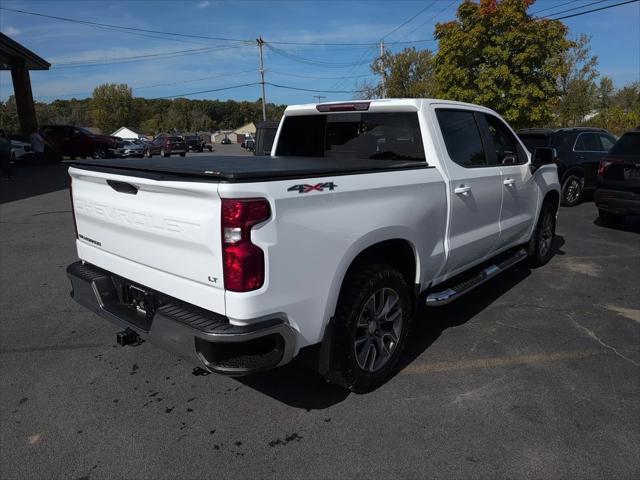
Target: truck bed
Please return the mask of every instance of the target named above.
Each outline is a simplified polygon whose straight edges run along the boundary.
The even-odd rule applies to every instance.
[[[315,157],[302,157],[284,156],[280,157],[262,156],[224,156],[209,155],[201,156],[145,158],[135,159],[130,158],[98,160],[85,160],[73,162],[73,166],[88,170],[163,180],[177,179],[184,180],[192,179],[200,181],[231,182],[271,181],[296,178],[306,178],[380,172],[393,170],[430,168],[426,162],[399,160],[381,160]]]

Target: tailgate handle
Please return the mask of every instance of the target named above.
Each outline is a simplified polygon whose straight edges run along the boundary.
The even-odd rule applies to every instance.
[[[124,182],[117,181],[113,180],[107,180],[107,184],[115,190],[119,192],[124,193],[135,195],[138,191],[138,188],[131,184]]]

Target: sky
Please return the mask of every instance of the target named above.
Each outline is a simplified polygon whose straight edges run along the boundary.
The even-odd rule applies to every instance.
[[[188,95],[192,99],[229,99],[254,101],[260,98],[259,50],[255,39],[261,36],[268,43],[264,50],[267,101],[282,104],[308,103],[318,101],[343,100],[356,97],[356,92],[365,82],[376,83],[369,66],[379,51],[378,41],[383,37],[387,48],[395,52],[409,46],[437,50],[433,35],[435,23],[453,20],[459,0],[290,0],[286,1],[148,0],[18,0],[0,0],[0,7],[105,24],[219,39],[178,36],[107,28],[0,10],[0,30],[53,64],[50,71],[31,71],[33,95],[37,101],[89,97],[95,86],[105,83],[125,83],[132,87],[134,96],[153,98]],[[591,37],[592,54],[598,57],[600,74],[612,77],[617,88],[640,79],[640,1],[565,20],[572,38],[583,33]],[[623,0],[538,0],[529,8],[532,13],[561,16],[618,3]],[[3,70],[0,74],[0,100],[6,100],[13,92],[10,73]],[[329,91],[325,92],[296,90],[292,88]]]

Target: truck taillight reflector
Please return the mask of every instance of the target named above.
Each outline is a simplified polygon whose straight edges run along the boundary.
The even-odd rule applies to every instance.
[[[320,112],[334,112],[357,111],[368,111],[371,102],[349,102],[346,103],[320,104],[316,105],[316,109]]]
[[[255,225],[269,219],[271,213],[269,203],[266,199],[222,199],[221,215],[224,282],[225,289],[237,292],[245,292],[258,289],[263,285],[265,268],[264,261],[264,253],[261,248],[251,243],[251,228]]]

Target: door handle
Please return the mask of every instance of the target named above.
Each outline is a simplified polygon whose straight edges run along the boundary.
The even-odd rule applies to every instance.
[[[454,189],[454,193],[460,195],[469,195],[467,194],[471,191],[471,187],[462,185]]]
[[[505,179],[503,182],[504,185],[508,187],[512,187],[515,183],[515,181],[516,180],[508,178],[510,179]]]

